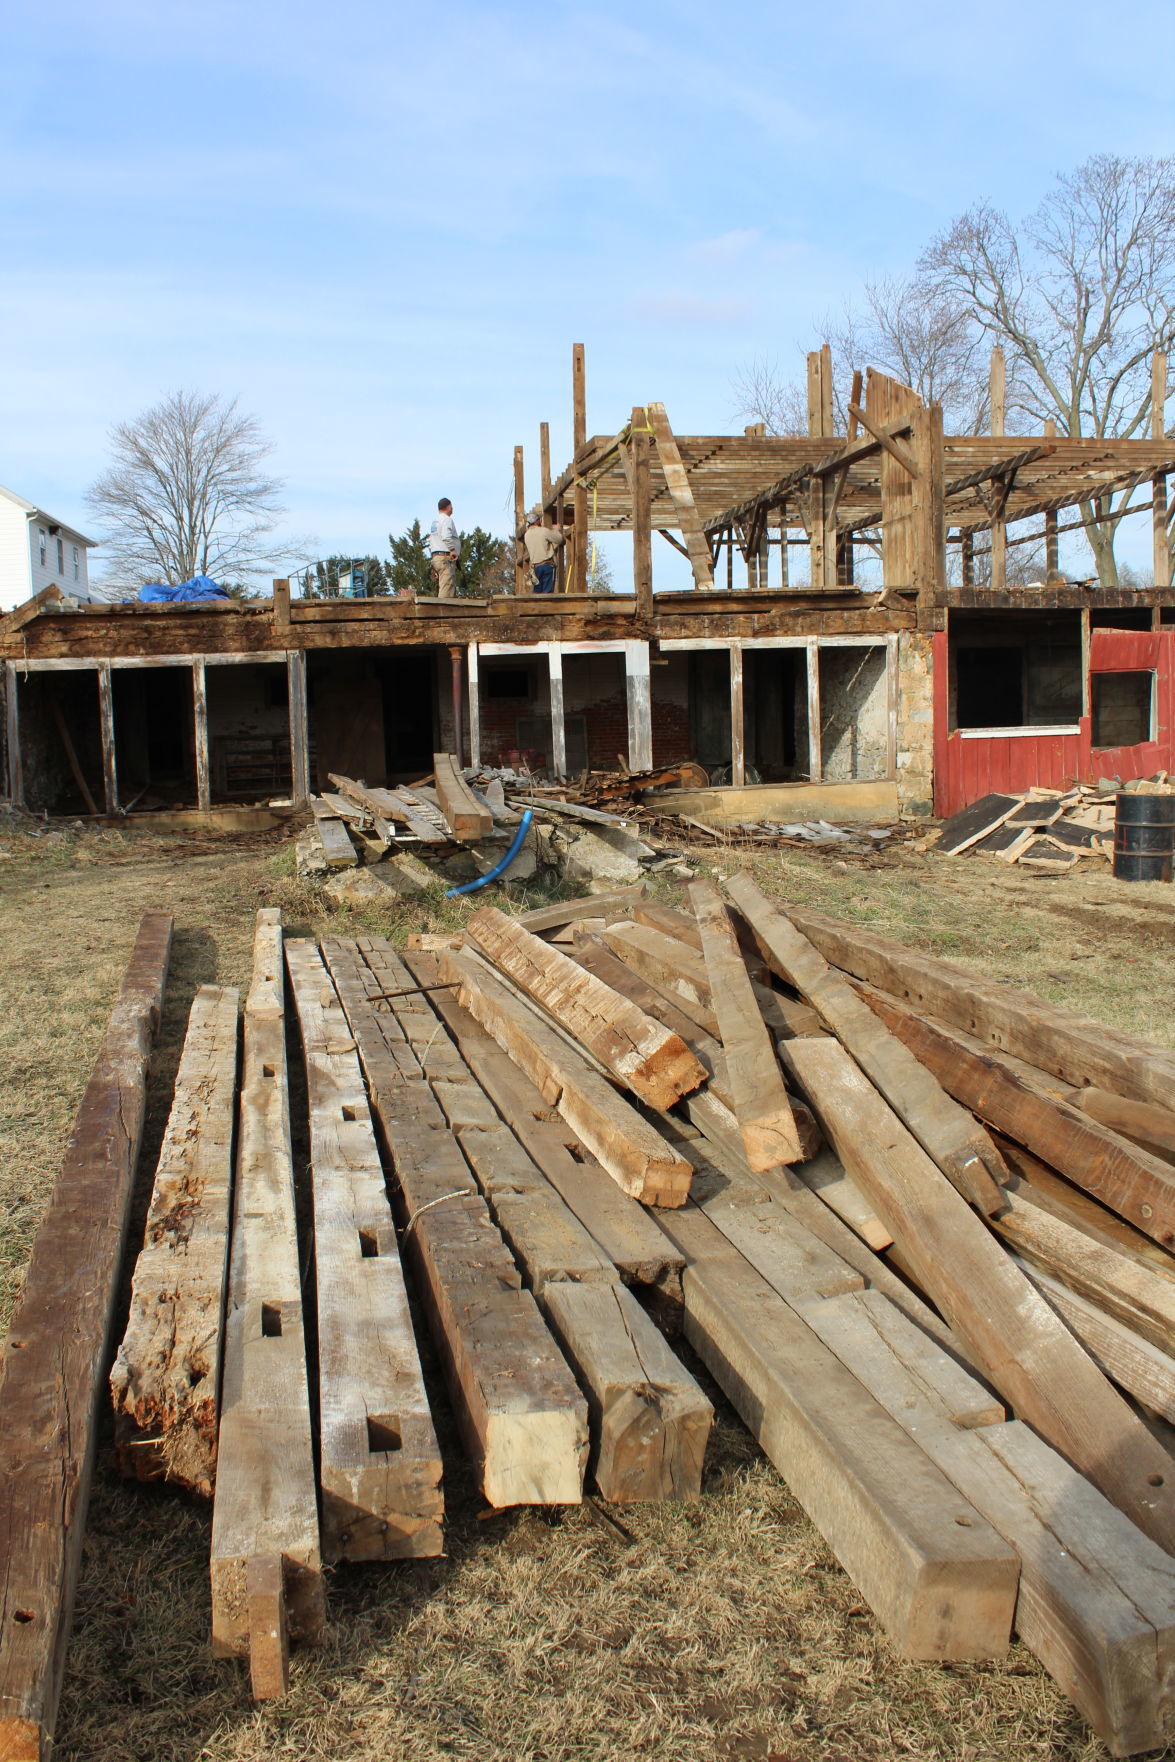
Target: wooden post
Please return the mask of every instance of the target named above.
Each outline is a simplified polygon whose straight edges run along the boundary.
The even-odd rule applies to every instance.
[[[739,788],[745,785],[745,720],[743,652],[741,643],[734,643],[730,650],[730,709],[731,731],[731,784]]]
[[[998,345],[992,348],[989,374],[990,432],[993,436],[1002,436],[1005,432],[1006,408],[1006,370],[1004,350]],[[1003,591],[1006,584],[1006,524],[1002,516],[991,523],[990,587],[993,592]]]
[[[540,463],[541,499],[544,512],[549,510],[551,498],[550,437],[549,423],[543,422],[540,426]]]
[[[206,678],[206,663],[202,656],[192,662],[195,758],[198,805],[199,811],[209,811],[211,803]]]
[[[470,642],[466,652],[468,687],[468,715],[470,758],[471,767],[480,767],[481,761],[480,698],[479,673],[479,650],[476,642]]]
[[[625,643],[625,654],[628,742],[628,762],[630,770],[637,773],[653,769],[653,755],[651,709],[651,675],[649,642],[633,640]]]
[[[557,552],[555,561],[556,565],[555,589],[558,594],[565,594],[568,589],[567,567],[568,559],[568,547],[565,543]],[[561,493],[555,500],[555,522],[562,530],[565,525],[566,510],[564,498]]]
[[[807,662],[807,706],[809,761],[809,777],[813,782],[822,778],[822,728],[818,638],[811,637],[806,640],[805,650]]]
[[[781,522],[779,530],[780,572],[780,587],[785,590],[789,584],[789,533],[786,510],[781,515]]]
[[[291,597],[291,588],[289,579],[275,578],[273,582],[273,615],[275,623],[280,627],[288,627],[291,621],[290,609]]]
[[[8,775],[8,794],[14,806],[24,806],[23,768],[20,739],[17,666],[9,660],[5,665],[6,671],[6,728]]]
[[[637,616],[651,619],[653,612],[653,581],[651,513],[650,439],[642,407],[632,410],[632,431],[629,445],[631,458],[633,567]]]
[[[526,521],[526,510],[523,447],[515,446],[513,461],[514,487],[514,537],[515,567],[515,593],[521,596],[529,593],[529,580],[530,570],[528,557],[523,539]]]
[[[112,672],[109,660],[99,663],[98,674],[99,702],[106,815],[112,816],[120,814],[117,775],[112,686]]]
[[[574,594],[586,595],[588,582],[588,505],[587,486],[577,477],[573,491],[574,552],[569,590]],[[587,443],[585,360],[585,353],[583,344],[574,344],[573,352],[573,463]]]
[[[913,413],[911,442],[918,473],[911,486],[911,540],[912,584],[917,592],[919,609],[931,607],[946,578],[944,468],[944,444],[941,403],[925,407],[919,404]]]
[[[310,798],[310,791],[306,651],[292,650],[287,652],[288,710],[291,771],[291,798],[296,807],[304,806]]]
[[[1153,502],[1152,510],[1153,558],[1154,586],[1170,587],[1172,577],[1170,544],[1168,536],[1168,503],[1166,474],[1158,473],[1152,479]],[[1156,350],[1152,358],[1152,439],[1161,443],[1166,437],[1167,357],[1166,352]]]
[[[669,494],[677,513],[683,540],[690,559],[696,589],[714,590],[712,557],[685,465],[663,403],[652,402],[647,406],[648,424],[652,428],[657,444],[658,456]]]
[[[810,497],[810,579],[813,590],[836,584],[835,537],[830,537],[825,515],[827,498],[825,478],[813,479]],[[808,432],[812,439],[830,438],[833,431],[831,349],[826,343],[820,350],[809,352],[807,360],[808,412]]]
[[[886,777],[897,779],[898,737],[898,716],[900,700],[899,661],[899,634],[891,631],[886,637],[887,734],[887,754]]]
[[[462,666],[464,655],[464,646],[459,644],[450,644],[449,649],[451,668],[451,704],[454,729],[453,738],[453,752],[459,769],[463,766],[463,689]]]
[[[971,531],[963,531],[960,536],[961,570],[961,580],[963,586],[974,586],[974,537]]]
[[[550,713],[552,737],[551,765],[556,777],[562,779],[566,774],[566,738],[561,647],[556,641],[548,645]]]

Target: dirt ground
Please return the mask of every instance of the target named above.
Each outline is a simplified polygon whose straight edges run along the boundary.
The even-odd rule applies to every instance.
[[[210,1511],[167,1491],[121,1484],[102,1440],[58,1734],[57,1762],[260,1762],[261,1758],[610,1762],[619,1757],[727,1762],[842,1762],[899,1757],[972,1762],[1028,1758],[1088,1762],[1107,1754],[1021,1646],[998,1665],[915,1667],[895,1658],[848,1579],[712,1384],[719,1415],[700,1504],[616,1508],[619,1531],[591,1507],[482,1515],[432,1364],[428,1368],[446,1460],[448,1557],[399,1567],[343,1568],[330,1575],[330,1634],[324,1650],[295,1654],[291,1695],[254,1711],[242,1667],[211,1660],[207,1571]],[[323,915],[317,894],[296,878],[288,839],[151,839],[116,833],[0,830],[0,1329],[4,1327],[142,909],[163,906],[176,916],[174,955],[139,1186],[148,1184],[189,1003],[200,982],[247,983],[254,908],[281,905],[290,933],[382,931],[393,936],[459,922],[467,907],[435,900],[422,909]],[[1116,884],[1101,865],[1063,877],[1029,878],[996,862],[938,858],[908,845],[857,861],[808,852],[710,858],[703,867],[720,875],[749,863],[772,894],[831,911],[1166,1045],[1175,1044],[1169,997],[1175,902],[1171,888]]]

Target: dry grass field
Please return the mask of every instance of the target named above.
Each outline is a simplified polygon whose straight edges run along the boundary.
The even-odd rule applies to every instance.
[[[827,1548],[717,1392],[718,1418],[701,1504],[483,1514],[456,1447],[435,1367],[428,1366],[446,1455],[449,1556],[439,1562],[334,1572],[329,1587],[331,1634],[322,1652],[296,1654],[291,1695],[254,1711],[242,1668],[212,1661],[208,1645],[208,1511],[170,1492],[119,1483],[103,1438],[58,1735],[57,1762],[261,1762],[261,1758],[500,1762],[694,1762],[852,1762],[907,1757],[946,1762],[1092,1762],[1106,1754],[1022,1647],[998,1665],[915,1667],[897,1660]],[[317,894],[294,877],[290,843],[20,830],[0,831],[0,1318],[3,1327],[143,907],[166,907],[177,923],[166,1020],[155,1066],[142,1184],[160,1138],[187,1008],[199,982],[247,982],[254,908],[280,904],[291,932],[378,930],[393,935],[459,921],[467,908],[454,902],[385,916],[322,912]],[[842,915],[1168,1045],[1175,1043],[1170,987],[1175,918],[1172,889],[1118,885],[1101,869],[1062,878],[1028,878],[995,862],[940,859],[907,846],[854,863],[796,852],[707,863],[719,875],[749,860],[770,892]]]

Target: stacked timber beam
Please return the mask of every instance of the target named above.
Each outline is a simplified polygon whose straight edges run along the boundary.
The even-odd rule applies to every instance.
[[[41,1762],[51,1751],[96,1449],[96,1431],[145,1112],[148,1059],[160,1016],[171,945],[172,919],[159,911],[144,913],[128,967],[33,1249],[25,1282],[0,1359],[0,1673],[0,1754],[14,1762]]]

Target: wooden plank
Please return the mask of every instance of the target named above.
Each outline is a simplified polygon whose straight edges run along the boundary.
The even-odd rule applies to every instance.
[[[1017,1557],[865,1389],[702,1214],[693,1205],[663,1218],[661,1226],[687,1257],[684,1281],[686,1338],[706,1364],[877,1616],[898,1654],[917,1659],[953,1659],[1000,1656],[1007,1647],[1018,1578]]]
[[[462,1064],[425,998],[419,994],[377,1004],[370,992],[411,989],[411,976],[382,938],[358,946],[332,937],[324,948],[344,999],[383,1137],[393,1162],[394,1177],[404,1217],[404,1238],[419,1277],[419,1288],[466,1447],[478,1471],[486,1502],[498,1508],[521,1504],[570,1504],[581,1500],[588,1439],[586,1407],[565,1362],[551,1338],[480,1192],[429,1081],[461,1080]]]
[[[769,1032],[759,1012],[752,987],[727,909],[712,882],[693,882],[688,891],[700,931],[713,1009],[717,1018],[738,1122],[752,1170],[761,1171],[801,1160],[803,1154],[789,1099]]]
[[[658,456],[669,494],[674,506],[693,572],[695,589],[714,591],[712,560],[690,482],[675,435],[669,423],[663,403],[654,402],[647,405],[647,416],[655,438]]]
[[[619,923],[606,926],[601,935],[607,947],[620,961],[655,987],[665,992],[702,1030],[717,1040],[718,1021],[711,1005],[710,989],[703,959],[699,953],[642,924]]]
[[[550,1324],[577,1370],[587,1397],[593,1432],[591,1473],[601,1497],[615,1503],[668,1499],[693,1500],[700,1496],[705,1450],[713,1419],[712,1406],[630,1291],[621,1284],[584,1284],[564,1279],[547,1285],[543,1303]]]
[[[958,855],[975,845],[1002,826],[1021,804],[1020,796],[991,793],[970,804],[944,822],[933,847],[945,855]]]
[[[383,1171],[353,1037],[338,997],[313,942],[289,941],[285,956],[302,1035],[309,1097],[318,1322],[323,1554],[327,1559],[371,1560],[435,1555],[443,1552],[441,1462],[416,1344]]]
[[[280,1697],[288,1691],[289,1631],[285,1596],[284,1567],[280,1556],[272,1554],[250,1558],[246,1570],[246,1595],[248,1614],[251,1694],[255,1701]]]
[[[631,912],[634,901],[642,897],[647,891],[647,883],[641,882],[632,886],[617,889],[609,893],[565,901],[520,914],[516,921],[535,934],[542,935],[570,924],[582,917],[623,917]]]
[[[318,798],[311,798],[311,804],[314,809],[315,824],[327,864],[334,869],[357,865],[358,859],[356,851],[344,822],[332,814],[320,813],[315,804]]]
[[[706,1081],[706,1071],[682,1039],[561,951],[544,942],[493,906],[478,909],[467,922],[466,932],[493,963],[597,1058],[620,1084],[655,1108],[668,1108]]]
[[[147,1063],[159,1019],[171,945],[172,919],[163,912],[146,911],[33,1248],[22,1291],[0,1357],[0,1409],[7,1418],[0,1432],[0,1755],[14,1762],[40,1762],[50,1754],[78,1575],[119,1277],[144,1119]]]
[[[1165,1247],[1175,1246],[1175,1170],[1166,1162],[1150,1155],[1068,1103],[1037,1088],[1001,1062],[968,1047],[946,1029],[926,1021],[899,1004],[867,988],[864,1001],[958,1099]]]
[[[583,1146],[536,1087],[469,1012],[454,1003],[454,993],[436,994],[435,1008],[442,1014],[472,1072],[551,1185],[603,1250],[625,1282],[653,1286],[679,1295],[682,1259],[642,1206],[625,1194]],[[406,963],[418,983],[436,983],[438,967],[425,956],[408,955]]]
[[[243,1063],[233,1225],[224,1338],[224,1370],[211,1547],[212,1650],[215,1656],[251,1655],[259,1681],[272,1682],[273,1645],[255,1619],[258,1612],[249,1590],[250,1563],[275,1558],[282,1564],[282,1592],[287,1638],[316,1644],[323,1638],[325,1611],[295,1202],[286,1049],[281,912],[265,907],[256,916],[252,980],[244,1009]]]
[[[781,1054],[809,1098],[837,1154],[871,1200],[919,1285],[965,1342],[982,1373],[1018,1413],[1162,1547],[1175,1538],[1175,1516],[1168,1457],[945,1178],[836,1041],[785,1041]]]
[[[748,967],[760,1012],[775,1035],[815,1036],[825,1032],[820,1016],[809,1005],[771,989],[766,983],[768,972],[753,936],[740,918],[734,925],[739,944]],[[634,905],[633,916],[636,921],[701,953],[702,943],[696,920],[692,913],[673,908],[654,900],[643,900]],[[702,994],[708,996],[708,983],[703,962],[694,964],[688,971],[698,975]]]
[[[1112,1315],[1037,1266],[1017,1259],[1026,1274],[1107,1376],[1146,1407],[1170,1423],[1175,1423],[1175,1358]]]
[[[390,823],[394,816],[388,810],[385,791],[374,792],[342,775],[329,773],[329,780],[335,783],[342,797],[370,816],[376,835],[385,847],[395,838],[394,826]]]
[[[632,409],[630,441],[633,563],[633,575],[638,617],[651,619],[653,612],[653,576],[651,518],[650,447],[649,425],[643,406]]]
[[[1072,1097],[1073,1103],[1092,1119],[1127,1138],[1150,1154],[1169,1162],[1175,1162],[1175,1112],[1166,1107],[1130,1100],[1096,1087],[1086,1087],[1075,1092]]]
[[[893,1234],[884,1226],[871,1205],[834,1153],[825,1148],[795,1169],[796,1175],[870,1248],[879,1253],[893,1244]]]
[[[1175,1259],[1167,1271],[1148,1266],[1090,1236],[1034,1201],[1032,1188],[1026,1183],[1015,1183],[1005,1192],[1006,1208],[991,1226],[1019,1255],[1166,1352],[1175,1351]]]
[[[1000,1210],[1007,1169],[986,1131],[945,1090],[917,1056],[854,991],[782,912],[775,907],[747,875],[735,875],[727,884],[728,893],[747,922],[766,961],[779,976],[796,988],[817,1011],[944,1173],[967,1199],[986,1213]]]
[[[697,1497],[712,1410],[696,1384],[668,1349],[651,1320],[620,1283],[614,1266],[551,1186],[465,1067],[465,1081],[446,1079],[430,1082],[492,1213],[587,1396],[592,1434],[591,1472],[601,1496],[616,1501]],[[452,999],[435,992],[429,1001],[446,1024],[473,1021]]]
[[[203,1497],[210,1497],[215,1481],[223,1318],[231,1209],[231,1182],[237,1070],[238,992],[206,984],[198,989],[191,1010],[169,1118],[157,1165],[144,1242],[135,1267],[128,1323],[110,1377],[116,1420],[116,1459],[122,1472],[143,1480],[166,1478]]]
[[[476,799],[466,783],[453,756],[446,753],[434,754],[434,775],[439,807],[455,838],[463,842],[475,841],[489,835],[493,829],[493,814]]]
[[[525,1002],[505,986],[490,969],[464,954],[438,954],[443,979],[459,984],[458,1000],[498,1041],[624,1191],[646,1204],[673,1206],[683,1203],[688,1191],[690,1168],[633,1108]]]
[[[891,1304],[870,1291],[825,1302],[799,1301],[799,1313],[846,1368],[853,1372],[1020,1556],[1021,1574],[1015,1617],[1015,1630],[1116,1756],[1164,1745],[1170,1733],[1170,1679],[1175,1656],[1175,1564],[1062,1459],[1019,1421],[968,1426],[957,1416],[984,1398],[982,1387],[941,1354],[928,1353],[925,1337]]]
[[[1175,1056],[1165,1049],[1150,1045],[959,966],[916,951],[808,909],[794,907],[788,915],[831,964],[911,1004],[920,1014],[928,1014],[1059,1076],[1076,1087],[1094,1084],[1133,1099],[1165,1105],[1175,1091]]]

